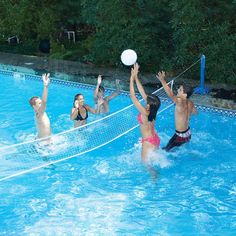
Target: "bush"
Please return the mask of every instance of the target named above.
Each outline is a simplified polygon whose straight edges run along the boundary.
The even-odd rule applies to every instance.
[[[0,51],[10,53],[22,54],[27,55],[36,55],[38,51],[38,42],[36,41],[25,41],[27,42],[22,42],[18,44],[13,44],[11,45],[5,42],[0,42]]]

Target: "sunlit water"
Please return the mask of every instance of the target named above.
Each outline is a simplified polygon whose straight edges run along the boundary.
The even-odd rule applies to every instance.
[[[235,118],[199,110],[199,114],[191,119],[192,139],[190,143],[168,154],[161,150],[157,151],[152,159],[152,164],[157,173],[157,177],[153,178],[147,169],[141,162],[140,155],[139,128],[107,145],[94,151],[36,171],[1,182],[0,187],[1,200],[0,205],[0,235],[236,235],[236,164],[235,159],[236,131],[236,122]],[[12,144],[34,139],[36,131],[33,116],[33,112],[28,103],[29,98],[34,95],[41,96],[42,82],[15,80],[8,76],[0,75],[1,82],[0,117],[0,145]],[[88,104],[93,106],[93,89],[84,89],[64,86],[52,83],[49,88],[49,96],[47,108],[47,112],[51,120],[53,132],[57,133],[73,127],[73,123],[69,120],[69,115],[73,102],[73,98],[76,93],[83,93]],[[165,145],[173,134],[174,129],[173,114],[173,106],[157,116],[156,128],[161,139],[161,146]],[[122,95],[111,101],[111,113],[130,104],[129,96]],[[98,118],[90,114],[89,122]]]

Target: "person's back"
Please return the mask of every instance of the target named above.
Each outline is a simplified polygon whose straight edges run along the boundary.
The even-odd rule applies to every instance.
[[[49,75],[50,74],[43,74],[42,77],[44,83],[44,87],[42,97],[42,99],[36,96],[32,97],[29,101],[30,104],[34,110],[35,114],[35,119],[37,130],[38,133],[37,138],[42,138],[47,137],[51,135],[51,132],[50,121],[46,113],[46,105],[48,94],[48,86],[50,82]]]

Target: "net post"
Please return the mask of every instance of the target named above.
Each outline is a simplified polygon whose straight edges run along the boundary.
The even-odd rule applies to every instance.
[[[200,73],[200,86],[196,87],[194,90],[195,93],[201,94],[205,94],[209,93],[209,89],[205,87],[204,83],[205,81],[205,55],[202,55],[201,58]]]

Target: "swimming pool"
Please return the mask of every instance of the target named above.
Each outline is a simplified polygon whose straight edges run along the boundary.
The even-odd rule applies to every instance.
[[[0,207],[0,226],[2,235],[135,235],[234,235],[236,231],[236,204],[235,200],[236,190],[236,165],[234,160],[236,140],[235,130],[236,126],[235,116],[229,116],[226,112],[205,108],[200,108],[198,116],[193,117],[191,124],[193,135],[191,142],[172,153],[167,154],[160,150],[154,164],[159,173],[157,180],[153,180],[140,161],[139,129],[135,129],[124,136],[103,147],[57,164],[1,182],[0,189],[1,198]],[[13,79],[10,74],[0,74],[2,96],[0,100],[1,110],[0,122],[1,126],[0,143],[3,146],[32,139],[36,131],[34,126],[33,113],[28,104],[28,99],[33,95],[41,95],[42,84],[33,78],[31,80],[19,78]],[[73,126],[69,116],[74,94],[78,92],[78,87],[58,82],[52,83],[49,89],[49,99],[47,109],[54,133],[63,131]],[[161,147],[165,144],[172,135],[174,129],[173,118],[173,106],[158,115],[156,127],[161,138]],[[111,103],[112,113],[130,104],[130,98],[124,94],[116,99]],[[83,89],[87,103],[92,105],[92,95],[93,87],[87,86],[83,88],[79,86],[79,90]],[[90,123],[97,117],[90,116]]]

